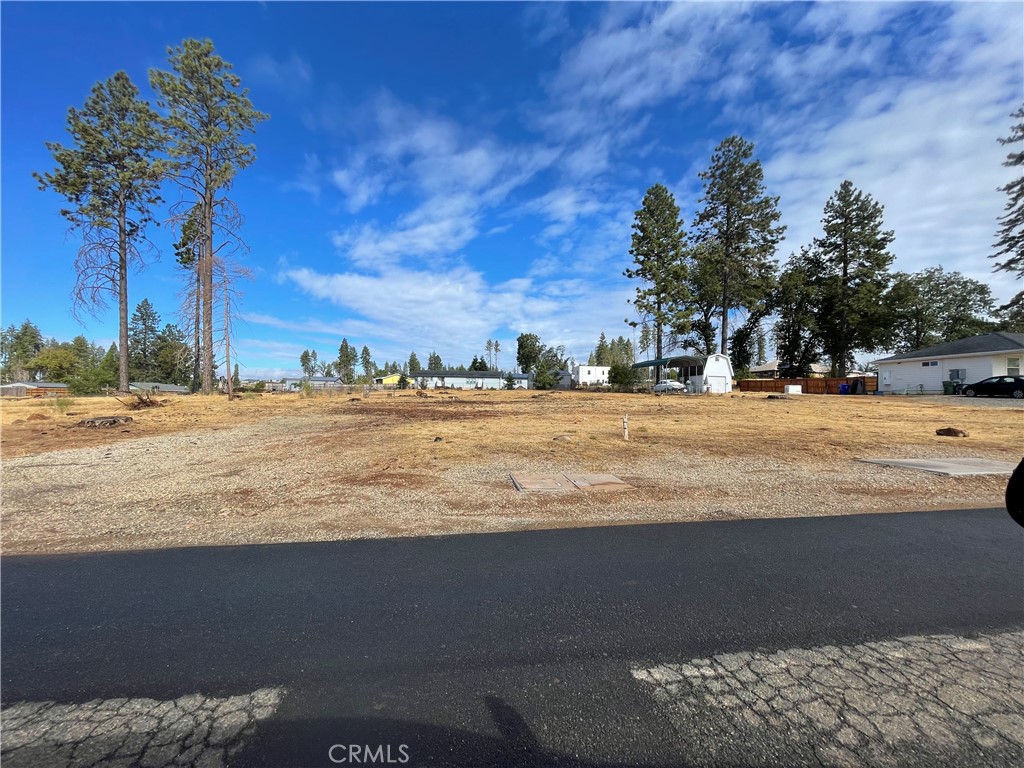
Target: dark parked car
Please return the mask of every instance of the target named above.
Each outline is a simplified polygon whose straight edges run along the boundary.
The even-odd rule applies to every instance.
[[[972,397],[977,395],[1000,396],[1013,397],[1019,399],[1024,398],[1024,376],[995,376],[973,384],[965,385],[962,390],[963,396]]]

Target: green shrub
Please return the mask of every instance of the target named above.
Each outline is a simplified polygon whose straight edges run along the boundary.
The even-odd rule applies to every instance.
[[[312,398],[314,395],[314,390],[312,384],[308,381],[302,381],[300,387],[300,396],[304,398]]]
[[[609,382],[615,391],[622,392],[631,392],[640,383],[640,376],[639,371],[626,364],[616,363],[611,366],[608,374]]]
[[[539,390],[546,390],[552,388],[556,383],[556,382],[553,376],[546,366],[540,365],[535,375],[534,382],[534,387]]]
[[[74,405],[74,400],[70,398],[59,397],[55,399],[53,404],[56,411],[61,415],[65,415],[72,405]]]

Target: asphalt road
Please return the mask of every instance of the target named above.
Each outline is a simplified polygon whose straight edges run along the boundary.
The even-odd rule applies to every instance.
[[[1001,510],[957,511],[655,525],[425,538],[72,555],[4,557],[2,561],[2,700],[7,712],[19,702],[170,701],[194,694],[195,711],[228,712],[236,699],[247,738],[228,763],[245,766],[330,765],[331,745],[391,745],[392,765],[408,754],[410,765],[681,765],[701,763],[700,739],[688,740],[670,706],[637,680],[638,670],[739,652],[845,646],[920,635],[993,636],[1024,628],[1024,531]],[[773,762],[752,744],[750,764]]]

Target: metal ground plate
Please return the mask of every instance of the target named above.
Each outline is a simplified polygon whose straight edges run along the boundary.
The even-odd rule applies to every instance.
[[[608,474],[567,474],[514,472],[510,474],[512,482],[516,489],[523,492],[558,492],[582,490],[591,491],[628,490],[634,488],[615,476]]]

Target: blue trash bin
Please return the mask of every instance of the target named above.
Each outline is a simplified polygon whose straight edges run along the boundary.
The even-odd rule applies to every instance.
[[[839,395],[846,395],[850,394],[850,387],[848,383],[843,383],[839,385]]]

